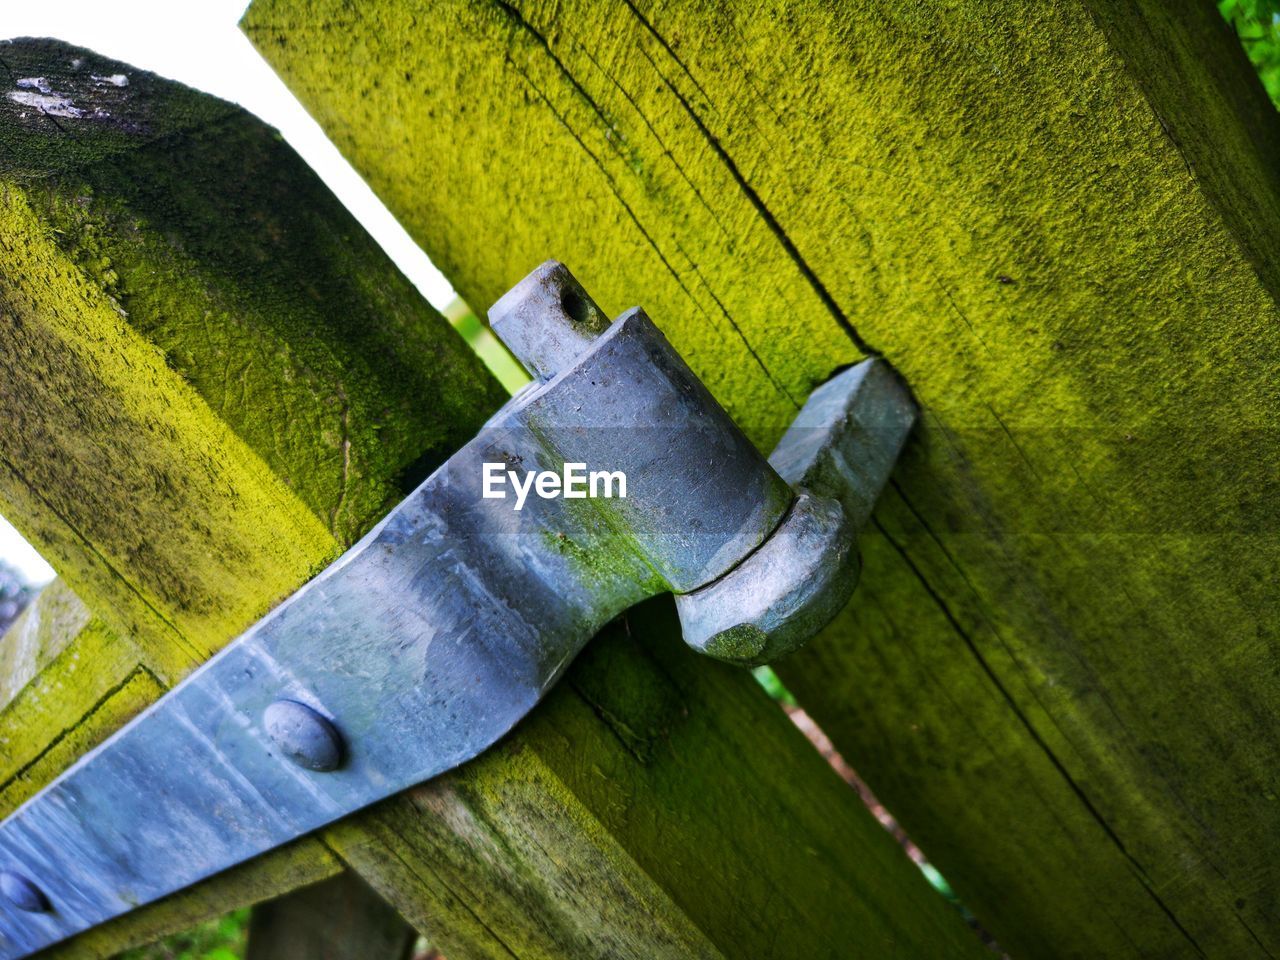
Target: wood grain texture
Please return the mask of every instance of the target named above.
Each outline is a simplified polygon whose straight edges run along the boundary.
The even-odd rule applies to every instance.
[[[158,690],[231,637],[376,520],[388,502],[476,429],[501,399],[492,379],[287,149],[250,117],[236,115],[39,176],[11,176],[0,210],[0,321],[17,350],[3,356],[0,509],[52,557],[93,613],[135,641]],[[485,957],[746,956],[768,941],[780,958],[980,956],[978,942],[745,672],[726,671],[689,654],[670,660],[646,653],[643,645],[673,643],[670,603],[660,624],[607,640],[503,750],[412,796],[395,799],[326,833],[327,843],[454,960]],[[44,75],[53,89],[78,90],[59,65],[77,58],[91,74],[137,73],[68,48],[37,42],[2,49],[13,76]],[[109,102],[104,111],[132,111],[144,129],[153,81],[139,77],[139,104]],[[226,888],[218,878],[172,901],[180,906]],[[95,116],[62,119],[80,139],[93,139]],[[30,755],[44,734],[24,725]],[[87,935],[95,945],[111,940],[111,927]],[[5,118],[10,136],[28,118]]]
[[[863,547],[865,567],[859,595],[828,633],[779,672],[1006,949],[1025,957],[1264,957],[1280,951],[1280,791],[1277,787],[1276,521],[1280,128],[1241,52],[1209,4],[1062,0],[1048,3],[588,2],[419,3],[255,0],[243,24],[248,35],[469,302],[490,304],[513,276],[551,255],[565,262],[611,313],[640,302],[739,421],[766,447],[811,387],[868,351],[885,356],[906,377],[925,413]]]

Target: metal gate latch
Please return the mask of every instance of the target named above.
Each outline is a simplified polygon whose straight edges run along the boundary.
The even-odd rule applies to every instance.
[[[849,598],[860,572],[855,536],[867,520],[915,417],[915,406],[885,363],[868,359],[815,391],[768,461],[760,455],[640,308],[610,322],[563,265],[548,261],[506,294],[490,311],[491,325],[535,377],[481,431],[343,556],[0,824],[0,957],[22,956],[208,877],[473,758],[509,731],[547,692],[582,646],[608,621],[645,597],[672,591],[689,645],[721,660],[753,666],[784,655],[820,629]],[[511,497],[484,496],[485,464],[501,464],[514,477],[576,465],[625,476],[626,497],[528,495],[518,510]]]

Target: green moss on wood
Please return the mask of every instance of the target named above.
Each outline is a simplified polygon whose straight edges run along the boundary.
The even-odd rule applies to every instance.
[[[0,712],[0,813],[8,814],[88,748],[101,741],[160,693],[162,687],[141,664],[138,647],[112,633],[101,620],[95,619],[65,587],[56,583],[43,591],[2,639],[6,648],[21,648],[43,639],[51,652],[35,670],[22,669],[23,656],[11,661],[20,668],[5,678],[16,688]]]
[[[126,313],[131,326],[164,351],[166,360],[346,545],[355,538],[473,433],[478,413],[501,400],[474,357],[275,132],[247,114],[239,113],[188,135],[61,178],[29,185],[34,204],[69,257]]]
[[[234,115],[109,160],[41,177],[10,177],[0,219],[0,305],[15,350],[0,387],[8,431],[0,439],[0,486],[6,514],[22,520],[94,611],[128,626],[138,639],[147,670],[179,642],[189,651],[171,664],[174,676],[299,583],[347,537],[363,531],[394,488],[479,425],[500,394],[438,317],[400,298],[404,283],[350,226],[272,137]],[[745,674],[682,689],[668,671],[713,669],[687,659],[667,664],[605,654],[574,673],[581,683],[555,691],[543,715],[555,719],[515,732],[508,746],[421,793],[388,802],[325,836],[411,918],[439,931],[451,957],[654,956],[743,955],[757,946],[762,923],[775,931],[802,920],[778,955],[842,956],[851,943],[874,955],[978,955],[979,945],[924,885],[851,794],[802,742]],[[257,862],[75,941],[66,950],[98,951],[185,917],[191,921],[330,867],[324,848],[308,845]],[[19,707],[31,686],[63,675],[50,666],[18,694],[11,719],[25,732],[19,767],[43,747],[32,776],[43,778],[135,708],[145,675],[126,672],[109,714],[82,710],[74,739],[42,741]],[[659,862],[671,851],[714,851],[732,842],[724,858]],[[334,484],[335,449],[350,454],[346,483]],[[866,907],[841,915],[855,890],[890,913]],[[767,855],[774,848],[818,852],[801,862]],[[337,396],[353,418],[336,433]],[[672,642],[669,620],[654,636]],[[831,915],[844,933],[829,936]]]
[[[328,531],[166,362],[160,351],[132,328],[116,306],[65,257],[19,187],[10,185],[0,199],[0,309],[9,348],[0,357],[0,404],[7,427],[0,457],[0,496],[6,515],[42,548],[84,600],[120,629],[152,647],[161,674],[170,677],[200,661],[264,611],[263,594],[247,595],[243,585],[254,580],[265,587],[268,600],[282,597],[301,579],[336,552]]]
[[[715,190],[738,194],[736,181],[698,131],[669,122],[658,135],[671,150],[692,148],[693,158],[645,157],[654,142],[639,111],[664,111],[672,101],[661,76],[640,59],[645,79],[606,109],[596,91],[582,93],[568,79],[559,48],[549,54],[544,30],[502,3],[434,9],[431,25],[416,23],[426,9],[370,3],[357,8],[323,3],[256,4],[247,16],[246,30],[378,193],[395,204],[401,220],[442,270],[466,283],[465,301],[485,307],[548,255],[564,260],[611,317],[640,302],[688,360],[704,359],[698,371],[713,392],[764,446],[775,440],[809,391],[833,369],[857,359],[859,351],[837,327],[807,321],[831,314],[822,290],[805,280],[803,264],[772,261],[781,231],[755,215],[747,197],[729,214],[699,202],[687,175],[696,170],[709,175]],[[476,56],[477,69],[464,79],[442,78],[437,50],[445,43],[462,58]],[[509,217],[513,227],[490,234],[502,242],[468,242],[463,219],[482,208],[487,231]],[[685,200],[675,236],[650,215],[653,207]],[[486,158],[515,150],[522,156],[522,169],[495,170]],[[458,135],[469,138],[465,148],[437,154]],[[354,67],[343,77],[324,59],[331,57]],[[769,397],[769,404],[742,404],[744,397]],[[498,49],[511,51],[508,63],[491,57]],[[308,30],[304,25],[324,21],[326,29]]]
[[[177,137],[240,112],[234,106],[146,72],[54,39],[24,38],[0,42],[0,178],[42,178],[123,156],[143,145]]]
[[[7,706],[24,686],[41,672],[45,667],[88,622],[91,616],[85,607],[62,581],[55,581],[41,591],[0,638],[0,709]]]
[[[0,466],[6,514],[52,557],[65,578],[119,628],[156,644],[158,668],[166,678],[198,662],[363,531],[475,430],[503,394],[457,337],[274,132],[238,109],[77,48],[44,41],[14,41],[0,50],[11,71],[7,92],[25,95],[28,74],[47,85],[71,84],[61,65],[78,60],[73,77],[130,77],[127,86],[88,80],[129,123],[125,147],[99,105],[63,117],[0,116],[6,142],[0,222],[0,305],[10,346],[0,398],[11,429]],[[45,142],[58,135],[69,143],[61,152]],[[245,594],[247,581],[267,588]]]
[[[884,354],[906,377],[926,412],[865,547],[859,596],[835,628],[778,672],[1008,950],[1034,956],[1256,956],[1280,947],[1276,736],[1274,475],[1275,371],[1280,361],[1277,121],[1211,6],[1063,1],[1046,4],[471,4],[255,0],[244,29],[469,302],[484,304],[547,255],[564,260],[610,311],[640,301],[717,395],[767,446],[811,385],[867,349]]]

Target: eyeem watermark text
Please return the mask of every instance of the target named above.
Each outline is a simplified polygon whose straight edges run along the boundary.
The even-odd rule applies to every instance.
[[[585,463],[564,463],[562,472],[548,471],[529,471],[522,476],[503,463],[485,462],[483,466],[483,499],[505,499],[507,495],[506,485],[510,485],[515,495],[514,510],[521,511],[531,490],[543,499],[563,498],[567,499],[596,498],[626,498],[626,477],[623,471],[587,471]]]

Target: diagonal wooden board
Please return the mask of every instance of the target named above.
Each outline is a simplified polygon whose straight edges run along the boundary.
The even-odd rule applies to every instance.
[[[331,559],[485,420],[502,395],[471,354],[272,130],[227,105],[71,47],[37,40],[0,47],[9,82],[38,76],[79,114],[31,113],[25,99],[0,98],[0,324],[0,510],[54,561],[87,609],[46,645],[61,650],[16,693],[8,722],[15,789],[24,797]],[[348,863],[453,960],[475,957],[738,957],[766,947],[778,956],[980,956],[980,944],[746,673],[707,662],[681,647],[669,602],[643,608],[596,643],[558,691],[501,747],[468,766],[307,841],[176,897],[67,944],[64,956],[103,955],[176,922],[320,879]],[[27,719],[52,708],[76,737],[63,741]],[[87,679],[97,661],[127,694],[104,695]],[[128,86],[93,81],[121,73]],[[33,707],[29,690],[50,689]]]
[[[483,307],[516,275],[550,254],[566,262],[611,312],[640,301],[731,412],[767,447],[811,386],[870,351],[891,360],[924,405],[924,419],[864,545],[863,587],[836,626],[781,671],[786,681],[1006,949],[1023,957],[1267,956],[1280,950],[1280,838],[1276,572],[1277,371],[1280,367],[1280,125],[1231,33],[1210,4],[1068,0],[1053,3],[589,2],[255,0],[242,27],[468,301]]]

